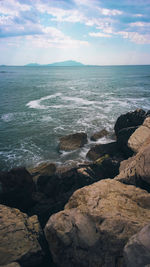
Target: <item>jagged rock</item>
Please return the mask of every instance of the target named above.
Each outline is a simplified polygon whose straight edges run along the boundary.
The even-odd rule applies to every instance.
[[[148,114],[143,110],[141,109],[136,109],[135,111],[131,112],[129,112],[120,116],[117,120],[115,124],[114,129],[117,136],[118,134],[118,132],[123,129],[126,128],[140,126],[144,121],[144,120]]]
[[[83,146],[87,143],[87,134],[83,132],[78,132],[80,133],[71,134],[60,138],[60,142],[59,147],[60,150],[68,151],[75,150]]]
[[[20,210],[25,211],[33,205],[32,193],[34,192],[35,188],[32,178],[32,177],[29,173],[25,168],[15,168],[17,169],[13,169],[8,172],[1,172],[0,175],[0,203],[3,204],[7,205],[11,207],[19,208]]]
[[[144,144],[141,148],[138,154],[132,158],[130,158],[125,164],[124,162],[124,167],[120,173],[115,179],[126,184],[132,184],[147,190],[149,193],[150,191],[150,142],[145,145]]]
[[[124,152],[125,157],[129,157],[133,155],[133,151],[132,150],[128,145],[128,141],[131,135],[136,131],[137,127],[129,127],[127,128],[121,129],[117,134],[117,144],[119,149],[123,154]]]
[[[90,139],[93,141],[96,141],[101,138],[108,135],[109,134],[107,130],[105,129],[102,130],[93,134]]]
[[[28,170],[33,177],[33,181],[34,181],[36,185],[37,183],[37,181],[40,176],[45,175],[50,176],[55,174],[56,170],[56,164],[49,162],[44,162],[46,163],[42,163],[37,166],[34,168],[32,168],[28,169]]]
[[[60,267],[88,267],[86,266],[94,267],[109,266],[113,267],[120,266],[118,263],[123,261],[123,249],[129,238],[149,222],[150,218],[150,194],[145,191],[135,187],[126,185],[114,180],[106,179],[76,191],[70,199],[64,210],[56,214],[52,215],[47,223],[44,231],[55,263]]]
[[[18,209],[12,208],[2,205],[0,205],[0,265],[4,265],[8,264],[12,262],[19,262],[22,267],[37,266],[41,263],[44,255],[41,246],[39,242],[42,236],[42,232],[38,221],[37,216],[28,217],[25,213],[20,212]]]
[[[21,267],[19,263],[15,262],[5,265],[0,265],[0,267]]]
[[[130,137],[128,141],[128,146],[133,152],[137,153],[143,144],[150,136],[150,117],[147,117],[144,121],[143,125],[138,128]]]
[[[147,225],[141,229],[142,230],[130,238],[124,249],[124,254],[125,260],[127,267],[140,267],[149,266],[150,262],[150,226],[149,224]]]
[[[122,156],[119,150],[116,142],[110,142],[112,143],[102,144],[96,145],[89,150],[86,156],[88,158],[91,160],[95,161],[96,160],[99,158],[104,156],[107,155],[110,157],[122,158]]]

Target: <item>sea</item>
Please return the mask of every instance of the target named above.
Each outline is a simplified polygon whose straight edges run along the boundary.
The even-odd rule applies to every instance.
[[[115,121],[121,114],[141,108],[147,111],[150,109],[150,66],[93,66],[71,67],[44,67],[40,66],[34,67],[12,67],[0,66],[0,170],[4,171],[19,166],[31,167],[43,162],[49,161],[57,163],[58,165],[73,161],[82,162],[86,160],[86,154],[90,147],[97,143],[106,143],[115,139],[113,134]],[[59,151],[58,147],[59,143],[59,138],[65,135],[82,131],[88,134],[88,143],[83,148],[70,152]],[[105,128],[109,131],[109,135],[95,142],[89,141],[92,134]]]

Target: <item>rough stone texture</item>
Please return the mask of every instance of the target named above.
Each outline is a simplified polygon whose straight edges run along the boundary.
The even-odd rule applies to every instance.
[[[132,112],[129,112],[120,116],[117,120],[114,127],[116,135],[118,135],[118,132],[122,129],[130,127],[133,127],[141,125],[143,123],[145,118],[146,118],[147,114],[145,111],[141,109],[138,109]]]
[[[93,147],[89,150],[86,156],[91,160],[95,161],[96,160],[99,158],[105,156],[103,155],[108,155],[110,157],[118,157],[118,158],[122,157],[122,156],[119,150],[118,149],[117,143],[115,142],[110,142],[112,143],[104,144],[100,144]]]
[[[129,238],[149,222],[150,218],[150,194],[134,186],[128,186],[114,180],[106,179],[83,188],[74,193],[65,207],[65,210],[51,216],[45,228],[45,233],[54,261],[61,267],[88,267],[115,267],[122,266],[123,249]]]
[[[130,137],[128,141],[128,146],[133,152],[137,153],[140,149],[143,144],[150,136],[150,117],[149,117],[147,118],[146,118],[142,126],[139,127]]]
[[[119,150],[123,152],[125,156],[125,157],[129,157],[133,155],[133,151],[131,149],[128,145],[128,141],[131,135],[136,131],[137,127],[129,127],[127,128],[121,129],[117,134],[117,143]]]
[[[33,183],[32,177],[29,173],[25,168],[17,168],[7,172],[1,172],[0,175],[0,203],[3,204],[13,207],[18,208],[23,211],[25,211],[30,207],[33,205],[32,193],[33,193],[35,189],[34,182]]]
[[[0,265],[0,267],[21,267],[19,263],[15,262],[5,265]]]
[[[87,143],[87,134],[83,132],[78,132],[80,133],[71,134],[60,138],[60,142],[59,147],[60,150],[68,151],[75,150],[83,146]]]
[[[101,138],[108,135],[109,134],[107,130],[105,129],[102,130],[93,134],[90,139],[93,141],[96,141]]]
[[[126,165],[125,163],[125,167],[115,179],[126,184],[132,184],[147,190],[149,193],[150,191],[150,143],[146,143],[148,144],[142,146],[138,154],[129,160],[128,160]]]
[[[39,266],[40,262],[42,261],[43,255],[42,249],[39,243],[39,239],[42,234],[38,220],[36,216],[29,217],[24,213],[21,212],[17,209],[7,207],[3,205],[0,205],[0,264],[3,265],[8,264],[14,261],[19,262],[22,267]]]
[[[124,249],[124,255],[127,267],[141,267],[148,266],[149,263],[150,265],[150,225],[148,224],[139,232],[130,238]]]

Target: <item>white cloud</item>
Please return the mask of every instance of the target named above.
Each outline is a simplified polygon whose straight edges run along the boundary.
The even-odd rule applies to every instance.
[[[113,37],[109,34],[107,34],[99,32],[90,32],[89,35],[93,37],[107,38]]]
[[[124,13],[122,11],[115,9],[109,9],[103,8],[99,8],[100,13],[103,15],[108,16],[112,16],[121,15]]]
[[[120,35],[125,39],[129,39],[133,42],[137,44],[150,44],[150,34],[142,34],[135,32],[119,31],[121,32],[115,33]]]
[[[18,15],[20,11],[29,11],[31,8],[31,6],[25,4],[21,4],[17,1],[13,0],[1,0],[0,3],[0,13],[5,15],[9,15],[16,16]]]
[[[133,27],[150,27],[150,22],[145,22],[137,21],[139,22],[130,23],[130,26]]]

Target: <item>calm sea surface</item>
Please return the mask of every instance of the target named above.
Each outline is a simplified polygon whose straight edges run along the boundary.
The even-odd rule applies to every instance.
[[[90,140],[84,148],[74,152],[60,154],[58,151],[58,141],[61,136],[78,131],[83,131],[87,132],[89,138],[93,132],[104,128],[113,133],[113,127],[118,115],[137,108],[150,109],[150,66],[108,66],[106,67],[0,67],[0,170],[6,170],[18,166],[31,166],[47,160],[60,163],[71,159],[83,160],[87,151],[91,145]],[[99,142],[108,142],[111,137],[101,139]]]

